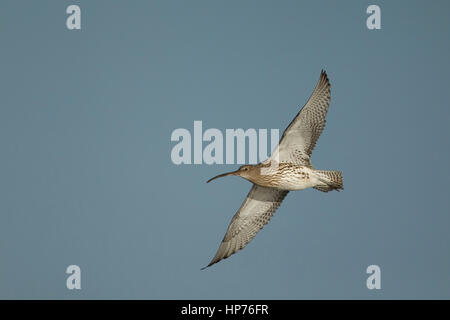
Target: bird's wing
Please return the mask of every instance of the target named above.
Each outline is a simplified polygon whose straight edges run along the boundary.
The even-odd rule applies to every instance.
[[[279,163],[287,162],[302,165],[310,165],[310,157],[315,145],[325,126],[326,120],[325,120],[331,97],[331,87],[326,72],[322,70],[318,83],[308,101],[289,125],[284,132],[279,144],[267,162],[274,160]]]
[[[253,185],[247,197],[236,214],[233,217],[225,235],[215,256],[207,267],[212,265],[244,248],[268,222],[289,191],[287,191]]]

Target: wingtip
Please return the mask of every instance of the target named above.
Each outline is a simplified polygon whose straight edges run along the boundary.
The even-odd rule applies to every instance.
[[[330,81],[328,76],[325,70],[323,69],[322,68],[319,80],[319,85],[325,85],[330,86]]]
[[[214,259],[210,261],[209,264],[201,268],[200,270],[204,270],[210,267],[220,261],[221,260],[216,260]]]
[[[200,270],[204,270],[210,267],[212,264],[211,263],[201,268]]]

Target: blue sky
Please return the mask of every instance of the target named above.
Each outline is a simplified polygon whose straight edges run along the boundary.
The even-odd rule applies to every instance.
[[[0,158],[0,298],[132,298],[136,299],[199,298],[284,298],[291,299],[314,298],[450,298],[449,213],[449,111],[446,93],[450,85],[448,1],[380,1],[382,30],[366,29],[366,8],[373,2],[357,1],[170,1],[97,1],[76,1],[81,9],[81,30],[66,29],[66,9],[73,1],[1,1],[0,10],[1,61]],[[206,185],[206,180],[238,165],[174,165],[170,158],[172,148],[171,133],[178,128],[193,130],[194,120],[201,120],[205,129],[276,128],[282,132],[311,94],[322,68],[328,72],[332,87],[332,98],[326,126],[311,159],[317,169],[340,169],[344,175],[345,191],[326,194],[313,190],[290,193],[268,225],[244,250],[211,268],[199,271],[214,255],[230,221],[252,185],[234,176]],[[82,290],[68,290],[65,285],[67,265],[79,264],[82,274]],[[366,289],[366,268],[373,264],[381,266],[381,290]]]

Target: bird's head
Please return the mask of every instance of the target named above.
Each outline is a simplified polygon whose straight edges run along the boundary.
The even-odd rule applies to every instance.
[[[255,165],[242,165],[238,170],[218,175],[208,180],[207,183],[208,183],[215,179],[227,176],[236,175],[234,176],[239,176],[248,180],[255,174],[258,169]]]

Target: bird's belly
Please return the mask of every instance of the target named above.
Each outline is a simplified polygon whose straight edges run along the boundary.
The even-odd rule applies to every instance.
[[[278,189],[294,191],[292,190],[302,190],[307,188],[314,187],[316,184],[314,180],[309,177],[305,177],[304,175],[298,175],[300,176],[294,175],[296,176],[285,176],[281,177],[279,184]]]

